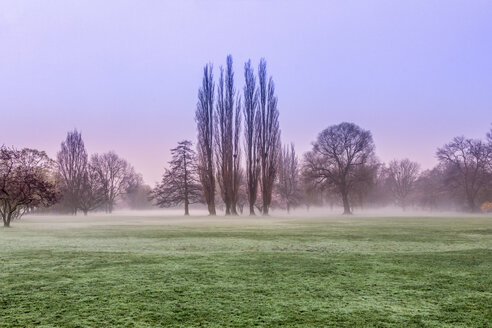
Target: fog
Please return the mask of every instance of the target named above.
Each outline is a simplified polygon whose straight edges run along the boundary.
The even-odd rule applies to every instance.
[[[376,217],[381,218],[416,217],[454,217],[477,216],[492,217],[492,214],[484,213],[467,213],[452,211],[437,210],[431,211],[427,210],[411,209],[402,210],[401,208],[395,206],[391,206],[379,208],[367,208],[354,210],[352,214],[346,215],[343,214],[343,207],[339,206],[331,207],[311,207],[309,210],[305,208],[297,208],[288,212],[282,209],[271,209],[269,216],[264,216],[260,213],[253,216],[243,213],[236,216],[226,215],[223,209],[217,209],[217,215],[213,216],[209,215],[206,207],[198,206],[190,209],[190,215],[184,216],[182,208],[173,208],[163,209],[157,208],[141,210],[129,209],[122,209],[116,210],[111,213],[106,213],[103,211],[96,211],[88,213],[88,215],[71,215],[56,213],[33,213],[25,215],[22,220],[25,218],[56,218],[57,220],[76,221],[84,220],[93,221],[94,218],[107,219],[111,220],[116,223],[121,219],[121,222],[128,222],[128,219],[144,220],[136,222],[145,222],[145,219],[151,219],[155,223],[154,219],[172,219],[177,222],[181,220],[189,222],[190,218],[199,218],[203,221],[244,220],[248,221],[257,220],[269,220],[283,218],[285,219],[292,218],[300,219],[305,218],[342,218],[351,219]]]

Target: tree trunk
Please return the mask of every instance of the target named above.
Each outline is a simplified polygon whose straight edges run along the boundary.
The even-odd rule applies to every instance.
[[[287,213],[290,214],[290,205],[291,204],[287,203]]]
[[[206,191],[209,193],[210,198],[208,204],[209,215],[211,216],[215,216],[216,214],[215,201],[215,180],[213,171],[213,167],[212,150],[209,149],[208,152],[208,158],[207,156],[208,164],[207,168],[208,172],[208,176],[209,190]],[[213,140],[212,135],[209,139]]]
[[[189,216],[189,201],[188,182],[188,174],[186,157],[186,153],[184,151],[182,157],[182,158],[184,170],[184,208],[185,212],[184,214],[185,216]]]
[[[263,216],[269,216],[269,207],[266,203],[265,201],[263,204],[263,207],[262,212]]]
[[[87,216],[88,212],[87,210],[83,210],[84,216]]]
[[[250,203],[249,206],[250,216],[254,216],[256,215],[254,209],[254,204]]]
[[[350,211],[350,206],[348,198],[348,193],[345,191],[342,192],[342,197],[344,209],[343,215],[348,215],[352,214],[351,209]]]
[[[215,216],[216,214],[215,202],[212,199],[208,205],[209,216]]]
[[[468,196],[468,200],[467,200],[470,212],[474,213],[478,211],[478,210],[473,197],[472,196]]]
[[[237,208],[236,204],[232,204],[231,207],[231,215],[236,216],[238,215]]]
[[[185,211],[184,215],[187,216],[189,216],[189,204],[187,198],[185,201],[184,207]]]
[[[268,216],[269,214],[269,203],[270,203],[268,199],[266,198],[268,197],[267,194],[268,192],[265,187],[265,195],[261,198],[263,198],[263,205],[262,212],[263,216]]]
[[[11,218],[11,214],[6,214],[6,217],[3,218],[4,226],[5,228],[9,228],[10,226]]]

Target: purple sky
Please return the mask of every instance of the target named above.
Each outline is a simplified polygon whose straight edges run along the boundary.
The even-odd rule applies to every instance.
[[[407,157],[420,162],[424,169],[436,164],[435,149],[457,135],[482,138],[492,123],[492,1],[245,1],[71,1],[1,0],[0,8],[0,144],[32,147],[45,150],[54,157],[67,131],[76,128],[81,130],[89,153],[113,150],[130,161],[151,185],[158,180],[169,157],[169,149],[182,139],[195,140],[194,112],[204,63],[212,61],[217,70],[229,53],[233,55],[238,89],[243,85],[243,64],[250,57],[255,65],[262,56],[267,59],[269,72],[276,81],[283,142],[295,141],[298,154],[306,151],[318,132],[330,125],[349,120],[373,132],[378,156],[383,161]]]

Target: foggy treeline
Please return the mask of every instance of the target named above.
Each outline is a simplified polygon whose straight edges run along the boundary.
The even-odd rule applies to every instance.
[[[187,153],[181,161],[174,159],[170,163],[175,179],[170,179],[167,169],[162,181],[152,192],[152,197],[158,206],[170,208],[184,203],[185,215],[189,213],[188,204],[199,202],[206,204],[210,215],[216,215],[216,207],[220,206],[227,215],[247,214],[252,215],[259,213],[267,216],[270,208],[284,209],[288,212],[296,208],[308,208],[316,206],[343,207],[343,214],[350,214],[356,209],[379,207],[397,206],[404,210],[436,210],[477,212],[492,210],[492,163],[492,129],[483,141],[458,136],[435,151],[439,164],[433,169],[422,171],[419,164],[409,159],[395,159],[386,164],[379,161],[375,153],[375,145],[370,131],[365,130],[353,123],[343,123],[331,126],[320,132],[311,149],[299,158],[292,143],[280,144],[279,113],[273,78],[267,76],[266,61],[262,58],[255,72],[250,60],[244,64],[244,86],[242,92],[236,90],[232,56],[227,56],[225,69],[220,66],[218,82],[215,83],[212,63],[204,66],[202,85],[199,90],[195,119],[197,127],[197,156],[191,146],[191,140],[179,142],[188,144]],[[195,193],[201,185],[201,194]]]
[[[64,212],[68,211],[75,215],[80,210],[85,214],[93,210],[102,210],[111,214],[117,202],[123,200],[127,205],[138,208],[146,205],[142,200],[150,190],[143,183],[142,175],[136,173],[133,167],[125,160],[112,151],[101,154],[94,154],[89,157],[87,153],[80,133],[75,130],[68,133],[66,139],[61,145],[61,149],[57,155],[57,173],[56,177],[62,197],[56,206],[58,211]]]
[[[273,78],[267,74],[267,62],[262,58],[256,70],[251,61],[245,62],[243,71],[244,85],[242,90],[237,89],[232,56],[227,56],[225,68],[221,66],[216,81],[212,64],[205,65],[195,113],[197,141],[182,140],[171,151],[172,158],[163,175],[162,181],[153,188],[143,183],[142,176],[135,171],[131,164],[112,151],[101,154],[88,155],[80,131],[69,131],[55,159],[51,159],[42,151],[4,146],[0,147],[0,212],[5,226],[9,226],[11,221],[31,211],[45,211],[74,214],[100,211],[111,213],[116,207],[138,209],[183,206],[185,215],[189,214],[191,204],[204,204],[210,215],[216,215],[218,208],[227,215],[268,215],[271,209],[292,210],[298,208],[325,207],[342,208],[344,214],[351,214],[354,210],[375,207],[399,206],[403,210],[436,210],[478,212],[492,212],[492,130],[481,140],[458,136],[436,150],[437,166],[428,170],[421,170],[419,164],[409,159],[395,159],[386,164],[378,160],[371,132],[353,123],[345,122],[329,126],[318,134],[310,150],[301,156],[296,153],[294,143],[281,143],[278,102]]]

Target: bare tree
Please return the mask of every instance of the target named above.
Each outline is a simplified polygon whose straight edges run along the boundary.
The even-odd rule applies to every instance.
[[[315,185],[325,185],[332,186],[341,196],[344,208],[344,214],[351,214],[351,207],[349,201],[349,195],[359,181],[360,168],[373,161],[374,155],[374,143],[370,132],[362,129],[353,123],[344,123],[332,126],[324,130],[319,134],[317,139],[313,144],[313,149],[305,154],[304,165],[304,170],[307,177],[314,181]]]
[[[275,87],[272,77],[269,78],[267,86],[266,78],[267,74],[266,67],[266,61],[262,58],[258,67],[259,93],[259,116],[260,114],[258,153],[260,157],[261,172],[260,179],[261,191],[263,204],[262,205],[263,215],[269,215],[269,208],[272,198],[272,192],[276,177],[278,166],[278,159],[281,147],[280,142],[279,113],[277,107],[277,98],[275,94]]]
[[[243,170],[241,167],[241,149],[240,145],[241,123],[241,100],[239,96],[237,96],[236,106],[235,110],[234,119],[233,144],[233,169],[232,186],[231,215],[238,215],[237,208],[239,201],[240,203],[241,196],[240,194],[243,177]]]
[[[87,167],[79,195],[79,200],[78,205],[79,209],[83,211],[84,215],[87,215],[88,212],[96,209],[100,207],[105,204],[107,198],[106,187],[96,167],[90,163]]]
[[[378,163],[373,169],[373,180],[367,193],[366,198],[367,202],[373,206],[377,206],[382,207],[390,205],[394,202],[394,197],[391,191],[391,186],[390,182],[388,169],[384,163]]]
[[[70,207],[73,215],[76,215],[80,200],[80,192],[84,181],[87,168],[88,158],[82,138],[81,134],[75,130],[67,133],[66,140],[62,142],[60,150],[57,155],[58,168],[60,176],[62,177],[62,190],[64,199]]]
[[[408,159],[401,160],[394,160],[389,163],[388,171],[388,175],[389,183],[393,196],[397,205],[401,207],[404,211],[408,204],[408,200],[410,195],[414,188],[414,186],[419,174],[419,164]]]
[[[208,209],[210,215],[216,215],[215,200],[215,183],[213,155],[214,133],[214,86],[212,69],[212,65],[209,64],[204,67],[204,74],[201,88],[199,90],[197,108],[195,114],[195,119],[197,124],[198,136],[198,171],[203,193]]]
[[[122,195],[122,199],[127,206],[132,209],[151,209],[153,204],[149,198],[150,193],[152,189],[150,186],[145,184],[142,175],[134,172],[130,175],[126,192]]]
[[[366,200],[369,196],[371,192],[376,185],[376,181],[378,172],[378,168],[380,165],[373,156],[371,159],[367,161],[365,165],[361,165],[354,169],[353,178],[356,182],[353,186],[351,192],[350,198],[350,202],[352,210],[356,206],[362,209],[366,205]]]
[[[172,159],[169,163],[171,168],[165,170],[161,183],[154,188],[151,193],[151,197],[159,207],[172,207],[184,204],[185,215],[189,215],[189,205],[195,203],[201,202],[202,198],[201,187],[197,176],[196,159],[195,153],[192,149],[192,142],[185,140],[178,143],[178,147],[171,149]]]
[[[299,161],[294,148],[294,144],[291,144],[290,147],[286,146],[282,150],[279,162],[278,181],[276,190],[281,202],[284,203],[288,213],[289,213],[292,207],[296,206],[300,203],[301,197],[300,174]]]
[[[234,85],[234,74],[232,66],[232,56],[227,56],[227,65],[224,78],[224,71],[222,67],[220,69],[220,75],[218,87],[218,93],[215,118],[216,122],[215,127],[215,147],[217,171],[217,180],[220,187],[222,199],[224,202],[226,215],[237,214],[235,206],[237,202],[238,188],[240,181],[241,174],[240,169],[240,153],[239,144],[240,122],[240,103]]]
[[[457,183],[463,195],[469,211],[475,212],[479,209],[476,203],[477,196],[485,185],[488,177],[488,170],[492,153],[492,149],[485,143],[479,140],[471,139],[467,139],[463,137],[455,137],[451,142],[438,149],[437,156],[442,165],[449,167],[448,174],[449,176],[448,181]]]
[[[452,197],[448,183],[446,183],[445,173],[446,169],[445,165],[440,164],[432,169],[428,170],[422,172],[415,183],[414,192],[416,202],[421,208],[431,210],[431,211],[439,209],[450,209]]]
[[[307,174],[306,170],[301,167],[301,176],[302,200],[303,204],[306,206],[306,210],[309,211],[312,206],[318,206],[322,205],[323,201],[322,196],[322,186],[316,184],[314,180]]]
[[[244,208],[248,203],[248,200],[246,188],[247,188],[246,184],[240,184],[237,196],[236,204],[236,208],[240,214],[243,214]]]
[[[9,227],[12,220],[20,218],[23,214],[32,209],[40,207],[47,207],[56,203],[60,199],[60,194],[55,183],[54,174],[55,162],[49,159],[45,153],[32,149],[25,149],[19,150],[2,146],[0,149],[0,214],[3,221],[4,227]]]
[[[151,209],[153,206],[151,199],[149,199],[149,195],[152,193],[152,189],[149,185],[141,183],[136,188],[132,188],[128,193],[123,196],[124,200],[127,206],[131,209],[141,210],[146,209]]]
[[[123,195],[128,192],[136,178],[136,174],[132,166],[125,160],[121,158],[114,152],[109,152],[101,155],[96,154],[91,157],[91,164],[94,168],[99,176],[99,178],[104,187],[105,193],[105,203],[107,213],[112,213],[117,200]]]
[[[218,86],[216,110],[215,117],[215,144],[214,142],[215,149],[217,172],[217,181],[220,188],[221,196],[225,206],[225,214],[230,216],[231,210],[232,186],[232,108],[230,108],[229,98],[226,94],[229,90],[227,83],[229,82],[228,76],[226,76],[227,81],[224,87],[224,71],[222,67],[220,67],[220,76]],[[232,73],[232,71],[227,70],[227,75]]]
[[[243,108],[244,122],[245,145],[246,161],[246,174],[247,192],[249,207],[249,211],[250,215],[255,215],[254,208],[258,193],[258,183],[260,171],[258,151],[259,133],[259,128],[258,97],[256,86],[256,79],[251,65],[251,61],[245,62],[244,71],[245,80],[244,93],[244,104]]]

